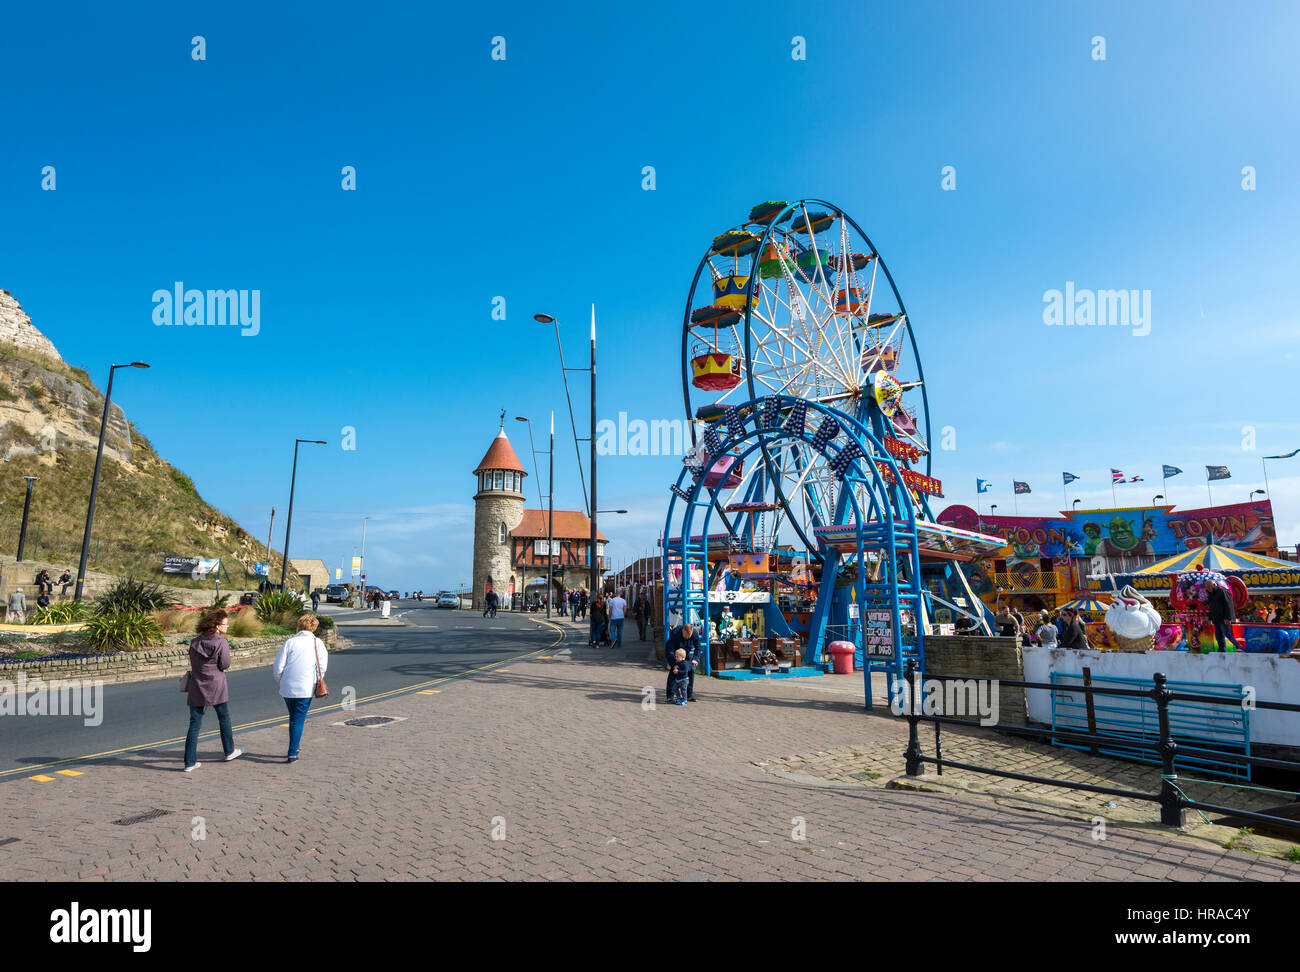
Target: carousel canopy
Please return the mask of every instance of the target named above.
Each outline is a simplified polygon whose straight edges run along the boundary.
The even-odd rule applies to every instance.
[[[1134,572],[1134,576],[1146,576],[1181,573],[1201,566],[1208,570],[1223,572],[1271,570],[1283,570],[1294,572],[1300,569],[1300,565],[1250,552],[1214,544],[1209,544],[1159,560]]]

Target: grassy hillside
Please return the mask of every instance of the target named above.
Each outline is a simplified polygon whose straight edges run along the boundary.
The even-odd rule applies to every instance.
[[[102,397],[97,398],[93,414],[71,415],[40,393],[40,370],[49,371],[93,389],[84,372],[16,348],[0,353],[0,453],[16,445],[20,448],[0,467],[0,550],[12,557],[16,552],[26,486],[23,476],[38,476],[27,534],[27,558],[64,563],[76,573],[95,457],[93,437],[97,436]],[[204,502],[190,478],[158,456],[146,438],[131,426],[132,459],[129,465],[104,456],[88,565],[91,569],[161,581],[179,586],[212,586],[161,572],[163,556],[220,557],[223,561],[223,588],[255,587],[252,564],[265,559],[267,549],[233,520]],[[40,451],[40,436],[30,431],[32,410],[83,441]],[[15,408],[5,412],[9,403],[21,404],[29,421],[25,429]],[[22,448],[38,447],[37,454],[20,454]]]

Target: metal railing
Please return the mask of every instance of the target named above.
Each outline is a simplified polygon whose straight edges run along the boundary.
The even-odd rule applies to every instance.
[[[909,695],[904,701],[904,715],[908,723],[908,743],[904,754],[906,776],[921,776],[925,762],[935,765],[940,776],[944,767],[1022,781],[1159,803],[1161,824],[1181,827],[1185,810],[1209,811],[1300,831],[1300,820],[1189,799],[1179,788],[1175,759],[1180,754],[1237,762],[1245,765],[1300,772],[1300,762],[1226,752],[1178,742],[1171,728],[1169,705],[1174,701],[1243,706],[1247,700],[1171,690],[1163,673],[1154,674],[1151,689],[1121,689],[1096,685],[1070,686],[1070,691],[1086,694],[1149,699],[1156,703],[1158,734],[1155,746],[1161,762],[1161,787],[1157,794],[1014,772],[942,758],[941,726],[945,724],[985,728],[1026,738],[1073,741],[1088,746],[1104,745],[1113,749],[1118,737],[1099,733],[1073,732],[997,724],[988,726],[966,719],[920,712],[923,686],[914,660],[908,659],[904,679]],[[926,756],[920,748],[919,723],[930,722],[935,726],[935,756]],[[1057,684],[998,679],[994,685],[1060,691]],[[1300,713],[1300,704],[1251,700],[1251,707]],[[925,674],[924,681],[981,681],[971,676]]]
[[[1025,592],[1044,592],[1064,589],[1068,584],[1068,574],[1052,570],[1034,570],[998,572],[993,573],[995,585],[1010,591]]]

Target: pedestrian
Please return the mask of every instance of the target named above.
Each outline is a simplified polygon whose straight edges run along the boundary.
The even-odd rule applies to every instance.
[[[320,597],[320,592],[318,588],[312,592],[311,597],[312,610],[315,614],[319,611]]]
[[[557,600],[557,605],[556,605],[559,617],[566,617],[566,609],[567,597],[562,589]]]
[[[37,574],[35,578],[35,582],[38,589],[37,594],[52,593],[53,588],[50,575],[47,569],[42,568]]]
[[[42,590],[39,594],[36,601],[38,608],[47,608],[50,606],[51,600],[50,594]]]
[[[667,691],[667,696],[670,703],[685,706],[688,701],[688,688],[694,668],[693,663],[687,659],[686,649],[678,648],[673,655],[674,661],[669,670],[669,677]]]
[[[1232,625],[1236,620],[1235,606],[1230,592],[1226,585],[1221,585],[1215,580],[1206,581],[1211,587],[1208,599],[1208,619],[1213,625],[1218,651],[1225,652],[1225,639],[1231,642],[1237,651],[1243,650],[1232,631]]]
[[[627,603],[620,593],[616,593],[608,602],[610,636],[613,643],[612,647],[622,648],[622,634],[627,607]]]
[[[499,598],[495,591],[490,590],[486,592],[485,601],[485,610],[483,614],[483,618],[495,618],[499,602]]]
[[[6,621],[18,624],[24,624],[26,620],[27,604],[22,587],[17,587],[9,596],[6,613]]]
[[[1002,606],[995,618],[995,622],[999,629],[999,635],[1005,637],[1018,637],[1019,633],[1019,629],[1014,616],[1008,607]]]
[[[1084,630],[1078,619],[1078,611],[1072,608],[1067,608],[1064,613],[1064,627],[1057,645],[1062,648],[1081,650],[1089,647]]]
[[[581,620],[586,618],[588,610],[590,597],[587,590],[584,588],[579,591],[579,619]]]
[[[286,640],[277,654],[273,667],[273,672],[289,715],[289,745],[285,763],[297,761],[307,713],[313,697],[326,697],[328,691],[323,678],[328,666],[328,651],[326,645],[315,634],[319,624],[318,619],[309,613],[298,618],[297,633]]]
[[[645,642],[647,626],[651,613],[649,600],[643,588],[637,595],[633,605],[633,616],[637,623],[640,641]]]
[[[1041,646],[1049,648],[1057,648],[1058,634],[1056,626],[1050,621],[1048,613],[1044,610],[1040,613],[1039,624],[1035,633]]]
[[[66,597],[69,586],[73,583],[70,569],[64,569],[57,582],[61,585],[60,598]]]
[[[1064,619],[1063,614],[1059,609],[1053,612],[1052,621],[1057,630],[1058,642],[1064,627]]]
[[[594,647],[604,642],[606,638],[606,630],[608,618],[608,610],[602,595],[598,594],[590,606],[590,645]]]
[[[225,635],[229,625],[229,614],[223,609],[218,608],[204,613],[196,624],[197,633],[189,645],[190,668],[187,695],[190,717],[184,752],[184,772],[191,772],[201,765],[197,760],[197,745],[206,706],[212,706],[216,712],[225,761],[237,760],[244,751],[234,746],[232,725],[228,709],[229,691],[226,671],[231,667],[231,651]]]
[[[673,631],[668,640],[665,652],[666,666],[669,671],[666,692],[671,697],[674,664],[679,651],[684,652],[684,657],[690,666],[687,676],[687,690],[686,697],[688,702],[696,701],[694,694],[694,678],[695,670],[698,666],[698,656],[702,653],[704,646],[701,632],[697,631],[694,625],[687,623]]]

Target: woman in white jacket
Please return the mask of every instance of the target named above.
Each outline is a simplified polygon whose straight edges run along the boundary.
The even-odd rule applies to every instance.
[[[298,631],[284,643],[277,655],[273,667],[273,672],[289,714],[289,747],[286,762],[291,763],[297,760],[306,717],[318,682],[323,678],[328,662],[327,647],[315,634],[319,621],[314,615],[305,614],[298,619]]]

